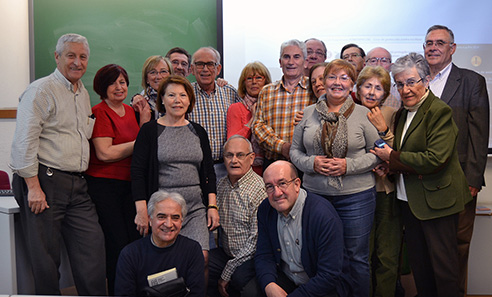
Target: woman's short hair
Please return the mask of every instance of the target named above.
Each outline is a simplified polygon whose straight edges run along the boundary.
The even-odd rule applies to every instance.
[[[62,54],[66,47],[66,43],[80,43],[84,45],[89,55],[90,55],[90,50],[89,45],[87,40],[84,36],[77,34],[73,33],[69,33],[63,35],[58,39],[55,50],[58,55]]]
[[[255,73],[265,77],[265,85],[270,84],[271,82],[271,76],[269,71],[265,65],[258,61],[253,62],[249,63],[243,68],[238,83],[238,94],[240,98],[244,98],[246,94],[246,88],[245,81],[246,77],[250,74],[255,74]]]
[[[168,86],[171,84],[177,84],[183,86],[189,98],[190,104],[186,112],[189,113],[192,111],[195,103],[195,96],[192,85],[186,78],[176,75],[171,75],[166,78],[160,83],[157,96],[156,103],[157,110],[161,113],[165,113],[166,111],[163,102],[162,98],[164,95]]]
[[[156,204],[165,200],[169,199],[175,202],[181,206],[181,209],[182,219],[184,219],[187,213],[187,207],[186,202],[182,196],[179,193],[173,192],[170,193],[162,190],[160,190],[152,194],[147,205],[148,215],[152,217],[155,209]]]
[[[324,81],[328,75],[328,74],[340,71],[341,70],[345,71],[350,78],[351,78],[353,83],[355,83],[357,78],[356,75],[355,67],[353,65],[346,61],[342,59],[335,59],[328,63],[323,74]]]
[[[98,70],[94,78],[93,83],[93,87],[95,92],[99,95],[102,100],[107,98],[107,91],[108,87],[116,81],[120,75],[124,75],[123,76],[126,82],[127,86],[129,85],[129,78],[127,73],[125,69],[119,65],[113,64],[109,64],[104,66]]]
[[[367,66],[362,69],[358,77],[356,85],[357,87],[357,97],[360,101],[360,89],[364,83],[368,80],[372,78],[377,78],[380,82],[383,87],[384,92],[384,96],[380,103],[382,105],[390,93],[391,85],[391,78],[388,72],[383,67],[379,66]]]
[[[322,67],[326,67],[328,64],[328,62],[321,62],[323,63],[318,63],[313,65],[310,70],[309,73],[309,88],[311,92],[313,98],[318,99],[316,98],[315,97],[314,90],[313,90],[311,82],[313,77],[312,78],[313,73],[317,68]]]
[[[401,57],[397,59],[394,63],[391,68],[391,72],[394,78],[398,74],[404,71],[415,67],[421,79],[425,81],[430,74],[430,69],[428,64],[425,58],[420,54],[414,53],[416,52],[412,52],[407,55]]]
[[[155,55],[147,58],[143,65],[142,70],[142,79],[141,84],[146,94],[147,92],[147,86],[148,88],[147,79],[147,75],[149,71],[150,71],[157,66],[156,65],[163,61],[168,67],[170,75],[174,74],[173,68],[171,63],[168,59],[163,57],[159,55]]]

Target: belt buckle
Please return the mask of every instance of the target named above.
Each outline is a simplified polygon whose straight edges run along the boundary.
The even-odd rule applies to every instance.
[[[53,176],[53,172],[51,168],[48,167],[46,170],[46,175],[50,177]]]

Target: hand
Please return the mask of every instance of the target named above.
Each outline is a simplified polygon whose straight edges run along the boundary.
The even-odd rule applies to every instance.
[[[295,126],[302,120],[303,116],[303,111],[300,111],[296,112],[294,120],[294,126]]]
[[[24,179],[28,188],[28,206],[35,215],[41,213],[50,206],[47,203],[45,194],[41,188],[38,177],[34,176],[35,177],[25,178]]]
[[[383,176],[386,175],[389,171],[389,164],[387,162],[383,162],[379,164],[372,170],[379,176]]]
[[[210,231],[212,231],[216,229],[216,228],[220,226],[219,219],[219,214],[217,209],[213,208],[209,208],[207,211],[207,226],[208,226]]]
[[[275,283],[271,282],[265,288],[265,292],[268,297],[283,297],[287,296],[287,294],[280,286]]]
[[[347,169],[346,160],[345,158],[328,158],[328,174],[331,176],[341,176],[345,174]]]
[[[328,164],[329,159],[328,157],[319,155],[321,156],[315,156],[313,168],[314,171],[320,174],[327,176],[329,176],[328,171],[329,162]]]
[[[387,126],[385,120],[379,107],[375,107],[370,110],[370,111],[367,115],[367,116],[371,123],[375,126],[378,131],[382,132],[386,131],[388,127]]]
[[[139,232],[141,236],[145,236],[148,234],[149,228],[149,221],[147,213],[137,211],[137,213],[134,221],[137,227],[136,228]]]
[[[148,104],[147,101],[142,95],[138,94],[134,96],[132,102],[132,106],[135,112],[139,112],[140,113],[145,107],[146,105],[148,108]],[[149,108],[150,110],[150,107]]]
[[[222,78],[217,78],[216,82],[219,87],[222,87],[228,84],[228,81]]]
[[[472,197],[478,196],[477,195],[480,190],[479,188],[474,188],[476,187],[469,186],[470,192]]]
[[[389,161],[391,152],[393,151],[392,147],[391,149],[386,143],[383,148],[373,147],[375,148],[369,151],[374,154],[384,161]]]
[[[229,294],[227,292],[227,288],[229,284],[229,281],[226,281],[220,278],[218,281],[218,290],[221,295],[221,296],[225,297],[229,297]]]
[[[281,154],[288,160],[290,160],[290,155],[289,155],[291,144],[290,142],[286,142],[282,144],[281,150]]]

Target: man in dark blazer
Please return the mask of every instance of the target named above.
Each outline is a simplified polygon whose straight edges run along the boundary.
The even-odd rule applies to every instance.
[[[469,248],[472,235],[477,199],[477,194],[485,184],[484,179],[484,173],[487,159],[489,132],[489,100],[484,77],[474,71],[460,68],[452,63],[452,56],[456,49],[453,32],[449,28],[439,25],[434,25],[428,29],[424,45],[425,57],[430,67],[431,75],[430,88],[435,95],[439,97],[453,109],[453,118],[459,129],[457,147],[461,166],[465,174],[473,200],[465,206],[465,210],[459,214],[458,235],[460,291],[461,296],[464,296]]]

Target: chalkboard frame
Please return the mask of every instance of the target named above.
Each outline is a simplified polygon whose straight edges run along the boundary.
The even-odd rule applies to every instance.
[[[157,54],[164,55],[173,46],[180,46],[192,53],[202,46],[214,46],[221,54],[223,50],[222,29],[222,0],[86,0],[82,1],[70,0],[47,0],[39,1],[29,0],[30,78],[31,82],[52,73],[56,67],[54,52],[57,39],[65,33],[78,33],[87,37],[91,50],[88,68],[82,80],[91,97],[91,104],[94,105],[100,102],[100,98],[92,89],[94,74],[104,65],[112,63],[119,64],[127,70],[130,80],[128,96],[124,103],[129,103],[133,94],[141,91],[141,70],[143,63],[148,56]],[[193,81],[195,77],[191,74],[188,78]],[[150,42],[148,35],[155,36]]]

